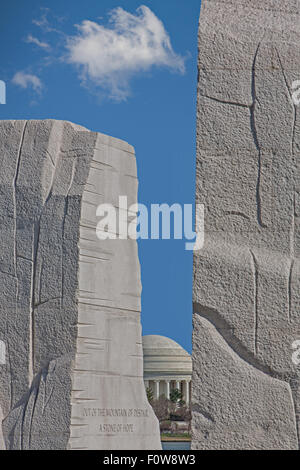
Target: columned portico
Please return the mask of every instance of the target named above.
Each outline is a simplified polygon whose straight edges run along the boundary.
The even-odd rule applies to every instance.
[[[184,402],[188,405],[190,401],[190,385],[191,381],[185,379],[178,381],[164,379],[162,380],[157,380],[149,381],[151,380],[144,380],[146,390],[147,388],[152,389],[154,399],[158,399],[160,396],[164,396],[168,399],[170,399],[171,392],[176,389],[182,393],[182,398]]]
[[[143,336],[144,370],[144,375],[145,389],[150,388],[154,399],[158,399],[160,396],[164,396],[168,399],[170,399],[172,391],[176,389],[180,391],[182,395],[182,399],[188,406],[190,403],[190,389],[192,369],[192,363],[190,355],[179,345],[174,341],[169,338],[153,335]]]

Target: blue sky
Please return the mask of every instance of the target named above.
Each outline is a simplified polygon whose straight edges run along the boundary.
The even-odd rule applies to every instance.
[[[7,104],[0,106],[0,119],[41,119],[48,118],[69,120],[91,129],[126,140],[135,147],[138,167],[139,185],[139,201],[148,206],[152,203],[187,204],[194,202],[195,177],[195,140],[197,61],[197,31],[201,0],[152,0],[148,1],[122,0],[75,0],[69,1],[11,0],[1,7],[0,28],[1,51],[0,78],[7,83]],[[192,252],[185,251],[185,240],[144,240],[139,242],[139,253],[142,271],[142,314],[143,334],[161,334],[172,338],[191,352],[192,314]],[[123,42],[115,41],[116,20],[123,29],[130,28],[132,35],[127,46],[127,53],[122,55]],[[103,55],[95,60],[94,46],[104,41]],[[110,15],[111,10],[119,7],[113,19]],[[135,11],[142,5],[149,7]],[[153,38],[149,40],[149,28]]]

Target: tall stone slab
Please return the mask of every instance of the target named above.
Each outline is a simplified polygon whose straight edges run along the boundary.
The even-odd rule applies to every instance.
[[[300,340],[300,198],[300,113],[294,93],[295,81],[300,79],[300,2],[296,0],[202,0],[199,33],[199,65],[196,202],[205,205],[205,241],[203,249],[194,254],[193,322],[193,449],[298,449],[300,432],[300,368],[295,341]]]
[[[160,449],[158,423],[146,397],[143,381],[143,365],[140,316],[140,297],[141,293],[140,272],[136,241],[123,239],[99,240],[96,235],[96,226],[100,219],[96,217],[97,206],[104,203],[113,204],[119,216],[119,195],[127,196],[129,206],[137,201],[137,187],[136,162],[133,148],[126,143],[63,121],[46,120],[42,121],[0,121],[0,340],[5,344],[6,356],[5,364],[0,364],[0,403],[2,430],[6,449]],[[130,213],[129,220],[134,219],[135,213]]]

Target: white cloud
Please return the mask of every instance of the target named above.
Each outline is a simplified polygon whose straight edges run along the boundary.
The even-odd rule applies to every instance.
[[[32,23],[41,28],[46,30],[47,32],[49,29],[49,24],[47,16],[49,12],[49,9],[47,8],[41,7],[41,11],[43,12],[40,18],[38,19],[34,19],[33,18]],[[50,29],[51,31],[51,28]]]
[[[50,49],[50,47],[48,43],[40,41],[39,39],[35,37],[30,34],[29,34],[26,39],[26,42],[35,44],[40,47],[44,49]]]
[[[163,24],[147,6],[140,6],[135,14],[128,13],[120,7],[110,11],[110,25],[106,27],[92,21],[86,20],[77,26],[78,32],[75,36],[69,37],[67,41],[68,54],[66,60],[79,67],[81,78],[85,84],[90,80],[94,85],[99,86],[109,91],[111,98],[120,101],[125,100],[129,94],[129,82],[133,75],[139,72],[146,71],[155,66],[166,67],[182,73],[185,71],[184,58],[174,52],[169,36]]]
[[[24,89],[30,88],[30,87],[34,89],[34,91],[39,92],[41,91],[42,87],[42,83],[40,79],[35,75],[23,72],[24,71],[20,71],[16,73],[12,79],[12,81],[14,84],[19,86]]]
[[[35,26],[39,27],[44,33],[48,33],[52,32],[61,33],[61,31],[57,30],[58,29],[52,27],[48,19],[48,16],[51,15],[56,21],[61,22],[64,18],[60,18],[53,15],[52,14],[49,8],[41,7],[40,9],[42,13],[39,19],[33,19],[32,22]]]

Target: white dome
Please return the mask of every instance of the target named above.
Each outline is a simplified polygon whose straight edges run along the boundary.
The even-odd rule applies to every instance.
[[[179,344],[170,338],[158,335],[147,335],[142,337],[143,348],[144,352],[146,351],[150,353],[150,351],[158,348],[159,349],[166,349],[170,350],[171,349],[176,350],[179,355],[183,355],[184,356],[189,355]]]
[[[173,340],[167,337],[156,335],[148,335],[142,337],[144,360],[144,376],[146,377],[154,374],[166,376],[167,375],[191,375],[192,369],[192,361],[190,356],[187,351],[183,349],[180,345]]]

